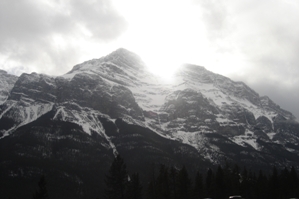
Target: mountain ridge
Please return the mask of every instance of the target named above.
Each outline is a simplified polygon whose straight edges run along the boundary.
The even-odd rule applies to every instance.
[[[22,74],[15,83],[17,84],[11,90],[10,97],[6,96],[8,100],[14,101],[27,98],[24,96],[34,95],[40,101],[55,103],[62,96],[71,99],[74,93],[63,94],[56,90],[59,84],[63,84],[68,80],[69,82],[76,78],[74,82],[78,81],[82,84],[74,87],[85,91],[82,96],[86,95],[86,91],[92,92],[96,90],[90,90],[91,85],[81,86],[88,82],[93,81],[94,87],[102,83],[101,90],[104,86],[107,92],[102,95],[111,94],[105,98],[115,97],[113,93],[128,88],[126,96],[131,96],[130,102],[137,100],[134,110],[140,112],[140,108],[144,110],[152,109],[148,111],[161,112],[170,111],[165,107],[165,103],[162,111],[163,97],[167,97],[174,90],[190,89],[202,94],[208,100],[213,101],[211,104],[215,107],[225,109],[227,101],[232,96],[245,101],[243,101],[243,105],[249,102],[259,108],[264,108],[259,113],[255,113],[255,120],[266,111],[270,112],[274,111],[281,116],[289,120],[295,120],[295,117],[289,112],[282,109],[277,105],[267,96],[262,97],[243,82],[235,82],[224,76],[210,72],[203,67],[189,64],[185,64],[177,73],[177,77],[173,85],[159,81],[159,79],[147,71],[144,64],[136,54],[122,48],[120,48],[108,55],[96,60],[87,61],[73,67],[71,71],[62,76],[52,77],[46,75],[34,73],[28,74]],[[22,85],[26,85],[27,89],[26,94],[21,95]],[[213,91],[217,92],[221,91],[216,101]],[[122,66],[127,66],[131,69],[123,70]],[[238,100],[236,100],[226,106],[229,107]],[[249,106],[244,109],[253,112]],[[202,88],[198,89],[197,83],[201,84]],[[273,117],[268,115],[267,118],[271,121]],[[34,86],[37,82],[40,84],[38,87]],[[209,89],[203,87],[204,86],[213,87]],[[141,117],[142,113],[138,113],[139,117]],[[127,109],[126,105],[121,108]],[[157,82],[152,84],[153,80]],[[74,97],[76,100],[79,96]],[[131,66],[135,64],[135,68]],[[85,101],[81,98],[81,102]],[[153,92],[158,91],[158,94]]]
[[[299,124],[291,113],[282,109],[268,97],[261,96],[243,82],[235,82],[226,77],[211,72],[201,66],[187,64],[180,68],[174,76],[173,82],[166,82],[149,72],[139,56],[124,49],[119,49],[106,56],[79,64],[66,74],[55,77],[35,73],[23,74],[19,77],[11,78],[6,72],[0,72],[0,80],[6,83],[6,92],[1,92],[0,117],[0,145],[2,156],[0,169],[7,180],[27,179],[42,172],[51,173],[58,178],[73,182],[73,186],[81,190],[82,186],[89,185],[94,177],[86,178],[80,174],[81,165],[88,164],[97,175],[102,176],[115,155],[122,154],[130,166],[138,171],[143,172],[142,176],[145,180],[149,174],[143,170],[153,163],[174,164],[178,168],[184,164],[193,174],[197,169],[205,170],[206,168],[231,162],[257,170],[270,168],[275,165],[280,168],[294,166],[299,171]],[[72,173],[57,164],[64,161],[73,168]],[[45,161],[57,166],[53,168],[41,167]],[[102,163],[99,170],[95,170],[99,161],[94,159],[94,153]],[[5,148],[10,148],[9,155],[5,154]],[[25,174],[20,174],[19,170],[26,170]],[[15,146],[8,143],[20,143]],[[17,177],[11,178],[13,172]],[[14,164],[17,159],[19,166]]]

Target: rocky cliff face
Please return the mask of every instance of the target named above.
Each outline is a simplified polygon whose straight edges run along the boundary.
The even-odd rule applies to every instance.
[[[10,92],[18,78],[17,76],[11,75],[6,72],[7,71],[0,70],[0,104],[3,104],[7,99],[10,93]]]
[[[151,165],[160,163],[179,166],[185,165],[191,171],[229,162],[247,166],[254,169],[267,169],[274,165],[281,167],[293,165],[299,168],[299,125],[291,113],[282,109],[267,97],[262,97],[242,82],[235,82],[225,77],[211,72],[200,66],[184,65],[176,74],[172,83],[167,83],[149,72],[140,58],[135,54],[124,49],[119,49],[106,56],[77,65],[67,74],[57,77],[38,74],[23,74],[19,77],[12,76],[3,71],[0,72],[0,141],[1,156],[0,167],[3,178],[7,182],[15,183],[20,179],[29,179],[44,172],[52,175],[63,182],[70,184],[77,192],[72,195],[76,198],[86,198],[89,193],[93,196],[99,193],[89,187],[94,183],[102,184],[103,175],[107,170],[115,154],[120,153],[126,161],[129,168],[142,172],[142,177],[146,180]],[[53,179],[50,183],[54,191],[63,192],[63,186],[57,188]],[[9,189],[4,189],[7,194]]]

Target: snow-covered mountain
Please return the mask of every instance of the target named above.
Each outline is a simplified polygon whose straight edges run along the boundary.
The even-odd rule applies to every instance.
[[[8,97],[10,92],[18,78],[17,76],[11,75],[6,72],[7,71],[0,70],[0,104],[2,104],[6,101]]]
[[[12,169],[7,165],[13,164],[10,156],[4,155],[7,147],[15,159],[21,158],[26,162],[38,159],[41,163],[46,161],[54,163],[57,156],[62,161],[67,160],[76,162],[73,157],[88,157],[91,165],[96,164],[90,160],[95,157],[83,150],[98,151],[97,156],[102,162],[102,169],[106,168],[113,156],[118,153],[122,154],[131,166],[136,169],[145,168],[153,162],[157,163],[174,164],[179,166],[185,164],[192,170],[226,162],[231,162],[257,169],[262,168],[269,168],[274,165],[281,167],[294,165],[299,169],[299,126],[291,112],[282,109],[268,97],[262,97],[242,82],[235,82],[223,76],[210,72],[203,67],[187,64],[181,67],[174,77],[173,81],[167,82],[149,72],[146,66],[137,55],[125,49],[119,49],[104,57],[88,61],[73,67],[71,71],[64,75],[56,77],[33,73],[29,74],[23,74],[19,77],[11,76],[4,71],[0,71],[0,145],[3,157],[2,161],[11,163],[6,165],[2,165],[1,169],[9,173],[8,177],[12,175],[20,176],[18,170],[24,171],[27,167],[23,165],[18,168]],[[80,185],[85,180],[75,172],[71,174],[60,168],[60,172]],[[28,173],[35,171],[39,167],[33,164],[29,168]]]

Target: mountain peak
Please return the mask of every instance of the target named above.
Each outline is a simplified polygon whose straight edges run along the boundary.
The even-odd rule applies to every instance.
[[[129,54],[136,54],[134,53],[133,52],[121,47],[122,48],[119,48],[111,53],[116,53]]]
[[[85,71],[93,70],[97,68],[101,70],[102,66],[108,63],[116,65],[119,67],[124,68],[132,68],[135,70],[139,70],[144,68],[145,66],[144,62],[141,59],[138,55],[124,48],[119,48],[109,54],[98,59],[93,59],[74,66],[72,70],[66,74],[70,74],[76,71],[84,70]]]
[[[7,71],[0,69],[0,74],[7,74]]]
[[[140,56],[124,48],[120,48],[116,50],[104,57],[103,56],[104,61],[108,62],[112,62],[120,66],[128,66],[137,69],[141,67],[143,68],[145,65]]]
[[[124,48],[118,48],[118,49],[105,56],[104,57],[104,58],[109,57],[109,58],[117,56],[120,57],[127,58],[125,59],[131,58],[140,59],[140,57],[135,53]]]

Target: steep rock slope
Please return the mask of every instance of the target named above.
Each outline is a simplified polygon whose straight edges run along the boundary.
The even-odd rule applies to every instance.
[[[3,104],[6,100],[8,97],[10,92],[18,78],[17,76],[11,75],[6,72],[7,71],[0,70],[0,104]]]
[[[109,140],[102,127],[98,117],[105,117],[112,121],[120,117],[128,123],[148,128],[166,138],[176,140],[194,147],[209,159],[214,155],[215,150],[206,146],[211,144],[204,143],[209,133],[217,133],[244,148],[252,148],[263,153],[264,147],[259,140],[269,143],[279,144],[285,149],[295,154],[299,152],[298,147],[299,136],[298,124],[291,113],[282,109],[267,97],[260,97],[257,93],[241,82],[235,82],[225,77],[211,72],[200,66],[184,65],[177,73],[171,83],[167,83],[150,73],[140,58],[135,54],[123,49],[119,49],[106,56],[77,65],[68,73],[59,77],[51,77],[34,73],[21,75],[16,82],[4,104],[1,105],[0,129],[3,137],[10,135],[18,128],[35,120],[49,111],[56,111],[52,119],[75,123],[82,127],[85,132],[90,135],[95,132]],[[110,141],[111,147],[115,149],[114,144]],[[220,163],[216,158],[214,163]]]
[[[146,66],[137,55],[125,49],[119,49],[104,57],[88,61],[73,67],[71,71],[64,75],[56,77],[33,73],[10,78],[6,72],[1,72],[0,81],[7,82],[3,86],[2,104],[0,106],[0,145],[1,153],[0,167],[4,190],[8,196],[10,189],[5,189],[5,182],[15,183],[21,179],[29,180],[41,173],[47,173],[66,183],[72,182],[72,190],[77,190],[75,194],[71,194],[73,198],[93,197],[101,193],[90,189],[95,184],[103,184],[101,180],[113,158],[118,153],[122,154],[131,170],[139,171],[144,181],[149,177],[150,165],[162,163],[179,167],[186,165],[190,172],[228,162],[235,163],[255,169],[267,169],[274,165],[281,167],[293,165],[299,168],[299,125],[291,113],[282,109],[267,97],[262,97],[242,82],[235,82],[223,76],[210,72],[203,67],[186,64],[177,72],[171,82],[167,82],[149,72]],[[56,185],[52,178],[49,187],[57,193],[66,193],[64,188]]]

